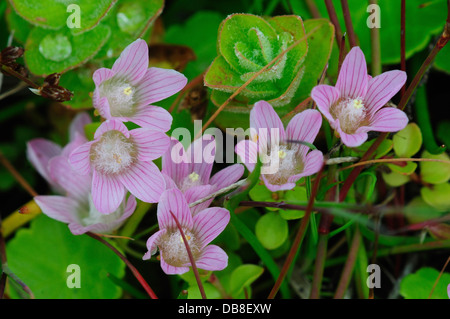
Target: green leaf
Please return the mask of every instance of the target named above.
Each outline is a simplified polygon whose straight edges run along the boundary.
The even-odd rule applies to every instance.
[[[409,175],[413,173],[416,169],[418,165],[417,164],[417,163],[410,161],[406,162],[406,165],[402,166],[393,164],[387,164],[388,167],[394,172],[401,173],[399,174]]]
[[[434,61],[434,65],[437,69],[450,73],[450,58],[449,60],[450,52],[450,46],[446,45],[441,50],[436,57]],[[446,143],[446,145],[450,145],[450,143]]]
[[[423,267],[413,274],[410,274],[403,278],[400,285],[400,294],[406,299],[428,299],[428,298],[439,275],[439,271],[433,268],[427,267]],[[433,292],[430,299],[448,299],[447,290],[448,283],[450,282],[450,273],[444,272],[437,283]]]
[[[393,147],[393,141],[389,139],[384,139],[374,153],[374,158],[377,159],[382,157],[391,151]],[[350,153],[352,157],[353,156],[362,157],[367,151],[375,141],[377,139],[373,139],[364,143],[360,146],[359,147],[350,149]]]
[[[273,212],[269,212],[261,217],[256,224],[255,233],[258,239],[266,249],[272,250],[278,248],[284,243],[288,236],[288,225],[286,220],[281,217],[278,213]]]
[[[220,293],[216,287],[215,287],[210,283],[204,283],[203,286],[206,296],[207,299],[218,299],[222,298],[221,294]],[[188,289],[188,294],[187,299],[202,299],[199,289],[197,285],[193,285],[195,286],[190,286]]]
[[[9,31],[12,32],[14,29],[14,38],[19,42],[23,44],[25,43],[29,33],[33,26],[31,25],[25,20],[18,15],[11,7],[8,7],[8,8],[5,15],[8,26]]]
[[[231,275],[230,286],[231,295],[236,296],[240,294],[245,287],[249,287],[253,282],[261,276],[264,271],[262,267],[255,265],[249,264],[245,264],[236,268]]]
[[[85,235],[74,236],[70,232],[66,224],[51,219],[43,214],[33,220],[29,229],[22,229],[17,232],[14,238],[7,243],[8,259],[8,264],[10,268],[31,290],[37,299],[106,299],[119,298],[122,290],[114,284],[108,277],[108,272],[118,278],[122,278],[125,273],[125,265],[118,256],[103,244]],[[80,265],[80,282],[81,288],[68,288],[66,281],[71,272],[67,272],[67,267],[72,264]]]
[[[67,72],[61,77],[60,81],[60,85],[65,88],[69,90],[74,94],[73,98],[69,101],[62,103],[73,109],[92,109],[92,99],[90,94],[94,91],[95,87],[92,77],[93,71],[89,68],[79,68]]]
[[[429,220],[435,219],[441,217],[444,211],[436,209],[425,202],[421,196],[417,196],[411,200],[405,207],[405,215],[409,222],[413,224],[416,223],[420,223]]]
[[[68,21],[71,20],[71,15],[79,12],[80,18],[80,28],[73,28],[74,33],[80,33],[94,28],[112,7],[117,0],[100,0],[96,1],[80,0],[70,2],[59,0],[60,1],[46,0],[35,1],[31,0],[10,0],[11,4],[19,15],[30,23],[43,28],[54,30],[60,29],[68,26]],[[69,4],[74,4],[78,6],[79,10],[75,9],[68,8]]]
[[[78,35],[72,35],[67,27],[57,31],[46,30],[41,28],[34,28],[29,35],[25,47],[26,48],[24,56],[26,64],[31,72],[37,75],[48,75],[52,73],[63,73],[68,70],[72,69],[86,62],[95,55],[104,44],[110,35],[110,29],[106,26],[100,25],[94,29]]]
[[[394,171],[387,173],[382,171],[382,175],[383,179],[386,183],[388,185],[392,187],[398,187],[407,183],[410,181],[410,177],[408,175],[399,173],[398,173]]]
[[[407,158],[412,156],[416,154],[420,149],[422,145],[422,134],[420,129],[416,123],[409,123],[404,129],[396,133],[392,138],[393,142],[393,148],[396,155],[401,158]]]
[[[307,191],[305,187],[296,186],[296,187],[291,190],[286,191],[283,199],[291,204],[295,204],[297,202],[307,202],[308,198],[307,193]],[[305,211],[301,210],[291,210],[288,209],[284,210],[280,210],[279,212],[281,217],[287,220],[289,220],[298,219],[303,217],[305,213]]]
[[[445,183],[441,184],[437,184],[430,187],[422,187],[421,192],[422,197],[426,203],[430,205],[436,209],[440,211],[445,211],[450,209],[450,196],[449,198],[450,190],[450,183]]]
[[[447,182],[450,178],[450,163],[434,162],[430,162],[426,161],[424,162],[420,162],[420,172],[422,180],[425,182],[433,184],[438,184]],[[447,153],[443,153],[436,155],[431,154],[425,150],[422,154],[422,158],[431,159],[444,160],[450,162],[450,158]]]

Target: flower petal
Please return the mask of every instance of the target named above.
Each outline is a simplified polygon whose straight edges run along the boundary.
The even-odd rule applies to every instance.
[[[161,107],[150,105],[146,106],[141,106],[137,107],[136,113],[132,116],[127,117],[127,121],[128,120],[144,128],[148,128],[154,130],[165,132],[167,132],[171,127],[173,119],[171,115],[168,111]]]
[[[169,264],[165,262],[164,258],[163,257],[161,253],[160,256],[160,261],[161,267],[164,272],[169,275],[174,274],[180,274],[178,275],[185,273],[189,271],[189,267],[176,267]]]
[[[311,94],[312,99],[315,101],[320,111],[325,117],[329,121],[330,125],[334,128],[334,124],[335,120],[331,114],[330,111],[331,106],[337,102],[340,98],[340,94],[339,90],[332,86],[326,85],[318,85],[312,89]]]
[[[359,47],[353,47],[347,55],[344,60],[341,67],[336,84],[336,88],[340,91],[341,97],[354,99],[359,98],[364,98],[366,95],[368,82],[367,71],[367,66],[364,54]]]
[[[258,134],[258,149],[267,149],[271,143],[277,143],[280,141],[285,139],[285,130],[280,118],[273,108],[268,102],[264,101],[259,101],[255,103],[255,104],[250,113],[250,127],[256,130],[256,134]],[[255,140],[253,136],[251,138]]]
[[[173,216],[174,215],[178,221],[181,226],[188,229],[192,229],[193,223],[192,216],[186,199],[180,190],[173,188],[174,189],[167,190],[161,195],[157,210],[157,214],[158,222],[160,229],[178,229],[177,225]]]
[[[85,175],[89,174],[90,172],[90,151],[91,147],[94,142],[95,141],[91,141],[83,144],[77,148],[70,154],[69,158],[69,162],[73,170],[75,170],[78,174]]]
[[[166,229],[161,229],[163,230],[160,230],[155,233],[150,237],[149,238],[146,243],[146,246],[148,250],[143,257],[143,260],[147,260],[151,258],[151,256],[155,254],[157,251],[157,245],[161,236],[162,236],[166,233]]]
[[[366,127],[361,127],[357,129],[355,133],[351,134],[344,133],[341,129],[339,124],[339,120],[336,120],[337,125],[336,129],[340,136],[341,140],[346,146],[351,147],[357,147],[364,143],[367,140],[368,136],[367,131],[368,131]]]
[[[140,200],[150,203],[155,203],[159,201],[161,195],[165,189],[166,185],[163,177],[157,166],[152,162],[137,161],[126,171],[118,175],[117,177],[130,192]]]
[[[50,160],[48,165],[49,169],[49,173],[52,179],[66,192],[68,196],[80,200],[85,200],[88,196],[91,190],[91,175],[81,175],[74,171],[70,165],[67,157],[61,156],[56,156]]]
[[[212,185],[215,187],[215,190],[219,190],[229,186],[234,183],[238,181],[242,176],[244,173],[244,166],[240,164],[234,164],[223,169],[218,172],[211,178],[210,183]]]
[[[249,171],[253,171],[254,167],[257,162],[258,154],[257,149],[257,145],[255,142],[248,140],[242,140],[244,141],[240,141],[235,147],[235,151],[236,153],[240,158],[240,159],[245,165]]]
[[[297,184],[290,182],[286,182],[288,183],[278,185],[270,183],[266,176],[268,174],[261,174],[261,176],[260,176],[264,183],[267,188],[272,192],[274,192],[284,190],[289,190],[293,189],[296,185]]]
[[[228,257],[224,250],[218,246],[214,245],[208,245],[203,251],[200,257],[196,261],[196,266],[201,269],[206,270],[214,271],[218,271],[222,270],[226,268],[228,264]]]
[[[115,119],[110,119],[112,120],[107,120],[102,123],[97,129],[94,136],[94,140],[100,138],[103,134],[109,131],[114,130],[118,131],[125,135],[126,139],[130,137],[130,134],[127,127],[120,121]]]
[[[109,103],[107,97],[100,97],[100,94],[98,89],[97,88],[94,90],[93,97],[93,107],[97,110],[101,117],[102,117],[108,120],[112,118]]]
[[[396,132],[401,130],[406,127],[409,121],[407,115],[402,111],[396,108],[392,107],[385,107],[377,111],[372,118],[369,126],[370,130],[374,131],[383,132]]]
[[[72,121],[69,127],[69,140],[73,142],[76,138],[77,134],[82,136],[85,137],[85,133],[84,129],[85,125],[86,125],[92,122],[91,118],[88,113],[84,112],[77,114]]]
[[[149,59],[148,52],[148,46],[146,42],[141,39],[137,39],[132,43],[125,48],[113,65],[112,70],[116,75],[118,77],[126,78],[132,84],[136,85],[144,76],[148,68]]]
[[[402,88],[406,81],[407,77],[405,71],[393,70],[381,74],[370,80],[368,84],[368,90],[364,102],[365,106],[368,108],[370,115],[372,115],[383,106]]]
[[[200,138],[196,139],[189,147],[186,152],[189,157],[190,155],[190,160],[192,172],[194,172],[198,174],[202,184],[208,184],[210,177],[215,158],[215,154],[216,144],[214,137],[211,135],[205,134]]]
[[[287,127],[286,132],[287,139],[297,141],[301,141],[309,143],[313,143],[321,127],[322,123],[322,118],[320,112],[310,109],[297,114],[292,118]],[[307,145],[299,145],[299,152],[300,156],[304,156],[310,149]]]
[[[196,239],[200,240],[202,248],[209,244],[213,240],[223,231],[228,224],[230,219],[230,214],[228,210],[224,208],[216,207],[211,207],[213,208],[208,208],[200,212],[193,217],[193,227],[192,231],[195,233]]]
[[[166,153],[162,157],[162,172],[168,176],[174,181],[176,185],[180,186],[186,177],[190,172],[191,165],[188,157],[182,143],[175,139],[171,138],[169,147]]]
[[[110,176],[98,173],[95,169],[93,173],[92,186],[92,197],[95,208],[100,212],[104,214],[109,214],[117,210],[124,198],[125,193],[125,189],[118,179],[114,176]]]
[[[110,69],[106,68],[100,68],[95,71],[93,75],[93,80],[96,86],[98,86],[105,81],[111,78],[115,75],[115,72]]]
[[[174,70],[152,67],[146,70],[145,74],[140,81],[136,89],[136,103],[139,105],[147,105],[162,100],[175,94],[181,90],[187,84],[187,78],[182,74]]]
[[[199,185],[190,188],[185,191],[184,195],[188,204],[194,203],[196,201],[206,197],[207,196],[213,192],[214,187],[210,185]],[[213,198],[201,203],[196,205],[190,208],[191,210],[192,215],[194,216],[199,212],[205,209],[210,205],[213,200]]]
[[[61,196],[51,195],[49,196],[35,196],[34,200],[41,209],[44,214],[51,218],[64,223],[70,223],[76,221],[77,212],[78,208],[78,203],[75,199],[67,197]]]
[[[53,182],[49,174],[48,168],[48,164],[49,160],[53,157],[61,154],[62,150],[60,146],[53,142],[42,138],[37,138],[32,140],[27,143],[27,157],[30,162],[43,178],[45,178],[52,186]]]
[[[323,164],[324,160],[322,152],[317,150],[313,150],[307,154],[304,160],[304,165],[303,172],[299,174],[291,176],[288,180],[290,182],[296,183],[299,179],[306,176],[310,176],[318,172],[321,168]]]
[[[138,160],[143,161],[151,161],[156,159],[162,156],[167,150],[170,144],[170,138],[164,133],[159,131],[155,131],[144,128],[140,128],[129,131],[137,148],[138,152]]]

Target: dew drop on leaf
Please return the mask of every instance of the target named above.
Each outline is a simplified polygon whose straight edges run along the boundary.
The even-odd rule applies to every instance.
[[[72,52],[72,47],[71,43],[68,38],[64,35],[60,34],[47,34],[42,40],[39,44],[39,52],[47,59],[52,61],[59,62],[64,60],[70,56]]]

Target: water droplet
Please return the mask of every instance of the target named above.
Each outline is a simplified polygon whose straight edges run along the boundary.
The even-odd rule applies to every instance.
[[[65,35],[59,34],[47,34],[41,41],[39,45],[39,52],[47,59],[52,61],[59,62],[64,60],[68,58],[71,54],[72,50],[72,46],[70,41]]]
[[[119,27],[122,31],[132,35],[140,30],[145,22],[146,19],[145,12],[139,3],[131,2],[123,4],[118,10],[117,17],[117,22]]]

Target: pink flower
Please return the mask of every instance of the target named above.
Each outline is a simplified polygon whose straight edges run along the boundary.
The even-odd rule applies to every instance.
[[[122,122],[115,120],[107,120],[101,124],[95,133],[93,141],[87,142],[80,146],[71,153],[69,161],[73,168],[81,175],[87,175],[92,171],[92,195],[94,205],[99,212],[106,214],[111,213],[117,209],[124,198],[126,190],[142,201],[149,202],[157,202],[165,187],[165,181],[159,169],[152,161],[160,157],[167,149],[169,145],[169,138],[165,133],[144,128],[140,128],[129,131]]]
[[[147,43],[143,39],[138,39],[129,45],[121,54],[114,64],[111,69],[101,68],[95,71],[93,77],[96,87],[93,96],[93,105],[104,119],[116,119],[124,122],[130,121],[140,126],[166,132],[171,128],[172,116],[164,109],[150,104],[164,99],[180,91],[187,83],[186,77],[177,71],[153,67],[148,68],[149,59]]]
[[[55,192],[62,195],[40,195],[33,198],[44,214],[63,223],[67,223],[71,232],[75,235],[83,234],[89,231],[100,233],[109,233],[118,228],[135,210],[136,202],[134,196],[129,196],[128,200],[110,215],[101,214],[95,208],[92,201],[91,190],[92,174],[80,175],[73,170],[68,161],[71,152],[88,141],[84,133],[84,125],[92,121],[86,113],[79,113],[72,122],[69,129],[70,143],[63,148],[49,140],[41,139],[30,140],[27,145],[27,152],[29,160],[52,187]]]
[[[157,211],[157,217],[160,230],[153,234],[147,241],[147,247],[148,251],[143,257],[144,261],[151,258],[159,248],[161,267],[166,274],[181,274],[187,272],[191,265],[183,239],[172,214],[175,215],[189,244],[196,266],[201,269],[213,271],[225,269],[228,263],[228,256],[221,248],[215,245],[209,245],[225,228],[229,222],[230,216],[228,210],[218,207],[208,208],[200,212],[193,217],[191,213],[187,202],[180,190],[173,188],[164,192],[161,197]]]
[[[267,101],[258,101],[250,112],[250,140],[240,141],[234,149],[249,170],[253,171],[258,155],[263,164],[261,171],[261,178],[270,191],[287,190],[294,188],[296,183],[301,177],[313,175],[319,171],[323,162],[322,152],[315,150],[309,152],[309,147],[301,144],[288,142],[295,141],[313,143],[321,127],[322,120],[319,112],[315,110],[306,110],[294,116],[285,129],[278,115]]]
[[[203,135],[202,137],[194,141],[186,151],[181,143],[172,137],[171,144],[168,150],[162,157],[162,172],[166,180],[167,190],[174,187],[181,190],[189,203],[192,203],[232,184],[242,177],[245,168],[240,164],[231,165],[219,171],[211,177],[212,170],[215,156],[216,143],[213,136],[209,135]],[[211,205],[213,199],[211,199],[191,208],[193,215]]]
[[[347,55],[342,65],[335,87],[327,85],[318,85],[311,91],[311,96],[321,112],[328,120],[332,128],[336,130],[344,144],[349,147],[357,147],[366,141],[368,137],[367,132],[371,131],[388,132],[394,132],[402,130],[408,124],[408,119],[405,113],[393,107],[384,107],[387,102],[399,91],[406,81],[406,72],[395,70],[386,72],[373,78],[367,74],[367,67],[364,55],[359,47],[354,47]]]

